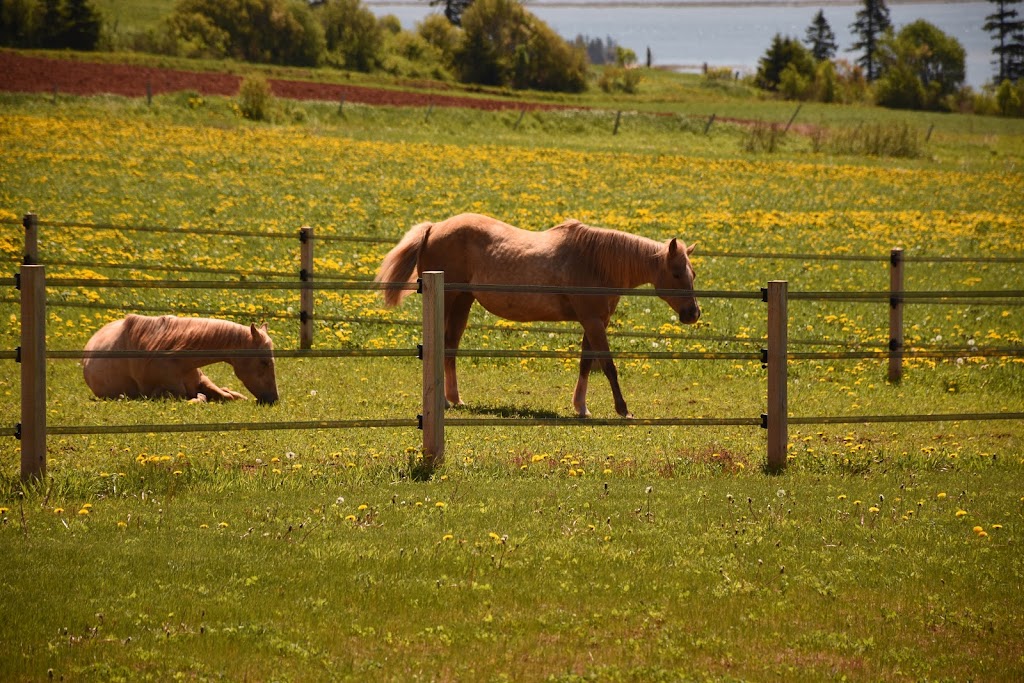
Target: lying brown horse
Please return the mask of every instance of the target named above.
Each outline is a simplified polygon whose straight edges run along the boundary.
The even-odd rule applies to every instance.
[[[216,385],[198,368],[221,361],[231,364],[237,377],[260,403],[275,403],[278,398],[272,342],[265,326],[246,326],[224,320],[168,316],[152,317],[130,314],[126,318],[109,323],[96,332],[85,346],[86,356],[82,363],[85,381],[98,398],[125,398],[160,397],[184,398],[194,401],[211,401],[245,399],[243,394]],[[191,354],[173,357],[103,357],[102,352],[127,352],[184,351],[189,352],[210,351],[209,355]],[[243,357],[230,356],[223,351],[242,350],[259,352]]]
[[[664,243],[622,232],[586,226],[571,220],[541,233],[522,230],[482,214],[460,214],[439,223],[416,224],[385,257],[375,280],[384,284],[384,303],[395,307],[409,292],[400,284],[413,281],[419,272],[444,271],[446,284],[539,285],[566,287],[632,288],[649,283],[659,290],[683,290],[661,298],[677,313],[682,323],[696,323],[701,312],[693,293],[694,272],[688,257],[694,249],[675,239]],[[446,349],[457,351],[474,300],[496,316],[516,321],[579,321],[583,330],[579,378],[572,398],[578,416],[590,416],[585,402],[589,375],[595,359],[592,352],[609,353],[606,328],[619,300],[617,295],[526,293],[471,291],[445,291],[444,306]],[[614,362],[608,356],[597,359],[610,383],[617,413],[630,417],[620,389]],[[455,357],[445,357],[445,397],[450,404],[462,404],[457,383]]]

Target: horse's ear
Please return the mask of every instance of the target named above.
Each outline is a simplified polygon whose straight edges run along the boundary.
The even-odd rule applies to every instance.
[[[692,255],[696,247],[696,243],[689,245],[686,250],[686,252],[688,256]]]
[[[678,242],[677,238],[673,238],[669,241],[668,248],[668,255],[670,259],[674,258],[678,252]]]
[[[250,328],[251,333],[253,337],[258,337],[259,335],[258,330],[255,324],[256,323],[251,323]]]

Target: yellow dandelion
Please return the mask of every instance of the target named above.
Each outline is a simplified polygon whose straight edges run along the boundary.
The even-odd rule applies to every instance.
[[[959,508],[955,514],[956,517],[959,518],[966,516],[968,514],[966,510],[960,509]]]
[[[446,534],[442,537],[442,541],[449,541],[453,540],[454,536],[451,534]]]
[[[83,508],[79,510],[77,514],[81,516],[85,516],[90,514],[90,513],[89,509]]]
[[[978,525],[979,526],[974,526],[972,530],[974,533],[979,534],[983,532],[984,530],[982,526]]]
[[[221,521],[218,525],[221,528],[225,528],[229,527],[229,524],[226,522]]]
[[[991,527],[992,530],[1000,530],[1004,527],[1000,524],[993,524]]]
[[[837,496],[837,500],[842,501],[843,501],[847,499],[847,495],[845,494],[841,494]]]
[[[871,513],[877,513],[879,512],[879,508],[874,506],[871,506],[868,511]]]
[[[204,523],[202,524],[201,524],[199,528],[202,529],[208,529],[209,527],[209,525]]]
[[[946,492],[939,492],[936,497],[938,499],[945,499],[947,496]]]
[[[446,503],[442,502],[443,501],[439,501],[435,503],[435,507],[441,509],[447,508],[446,507]]]
[[[5,515],[9,512],[9,508],[5,507],[0,507],[0,515]]]
[[[345,517],[345,520],[351,522],[355,522],[356,520],[357,519],[355,515],[350,514]]]
[[[127,523],[123,521],[118,521],[117,524],[118,528],[125,528],[127,527]]]
[[[368,505],[364,504],[362,504],[358,506],[357,510],[361,512],[364,511],[368,509]]]

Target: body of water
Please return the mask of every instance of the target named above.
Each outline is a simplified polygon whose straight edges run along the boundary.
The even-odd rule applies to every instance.
[[[741,6],[737,3],[723,2],[717,7],[711,2],[690,6],[675,4],[617,3],[613,0],[603,7],[599,1],[578,8],[567,2],[548,5],[540,2],[528,3],[528,9],[567,39],[580,35],[599,38],[611,37],[619,45],[634,50],[642,62],[649,47],[655,65],[674,66],[686,70],[699,70],[703,64],[715,67],[727,67],[746,73],[753,73],[776,33],[802,40],[819,7],[807,4]],[[957,39],[966,51],[966,82],[978,89],[993,77],[993,39],[982,28],[985,16],[994,12],[994,5],[985,1],[888,4],[893,25],[897,29],[918,19],[925,19]],[[860,54],[847,51],[855,40],[849,28],[862,5],[824,2],[820,7],[836,36],[839,58],[854,61]],[[368,2],[367,6],[379,16],[392,14],[398,17],[404,28],[411,29],[430,13],[440,12],[425,1],[410,3]]]

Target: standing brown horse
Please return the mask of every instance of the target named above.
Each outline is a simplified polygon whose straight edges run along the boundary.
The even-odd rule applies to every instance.
[[[172,397],[200,401],[211,401],[245,399],[243,394],[216,385],[198,368],[221,361],[231,364],[237,377],[256,397],[259,403],[275,403],[278,398],[272,342],[265,326],[246,326],[224,320],[168,316],[152,317],[130,314],[126,318],[109,323],[96,332],[85,347],[86,356],[82,363],[85,381],[96,396],[102,398]],[[156,351],[210,351],[209,355],[190,354],[185,356],[154,358],[89,356],[88,352],[107,352]],[[231,350],[257,351],[252,356],[236,357],[222,353]]]
[[[413,281],[418,273],[444,270],[446,283],[497,285],[542,285],[562,287],[632,288],[649,283],[658,289],[684,290],[680,295],[660,297],[677,313],[682,323],[696,323],[701,312],[693,293],[694,272],[688,257],[694,249],[675,239],[663,243],[619,231],[589,227],[573,219],[541,233],[522,230],[485,215],[461,214],[439,223],[416,224],[385,257],[375,280],[384,283],[384,303],[395,307],[409,292],[399,284]],[[445,348],[457,351],[474,300],[496,316],[516,321],[580,321],[583,331],[579,378],[573,396],[573,406],[580,417],[590,416],[586,403],[588,379],[594,360],[592,352],[609,353],[606,330],[620,296],[593,294],[506,293],[491,291],[447,291],[444,298]],[[611,385],[616,411],[624,417],[631,417],[621,393],[615,367],[610,355],[597,359]],[[445,397],[450,404],[461,405],[454,357],[445,357]]]

